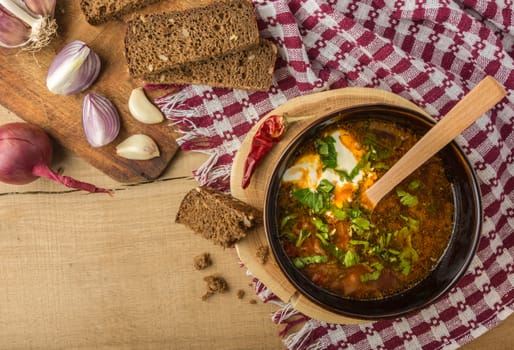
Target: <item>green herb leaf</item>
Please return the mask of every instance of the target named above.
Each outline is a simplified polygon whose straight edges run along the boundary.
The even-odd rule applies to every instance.
[[[297,247],[301,247],[303,243],[311,234],[312,233],[306,230],[301,230],[296,241],[295,246]]]
[[[410,273],[411,269],[411,264],[409,260],[405,259],[401,259],[399,265],[401,273],[407,276]]]
[[[363,217],[358,217],[351,219],[352,224],[351,225],[351,230],[361,236],[367,231],[369,231],[372,227],[372,225],[369,220]]]
[[[293,195],[295,199],[299,201],[303,205],[311,209],[317,213],[323,209],[324,201],[323,195],[321,193],[312,191],[308,188],[304,188],[302,189],[298,189],[293,191]]]
[[[335,206],[331,206],[330,210],[336,219],[341,220],[345,220],[348,218],[348,214],[343,210]]]
[[[411,217],[400,215],[401,218],[407,223],[408,227],[409,230],[413,232],[418,232],[419,228],[419,220],[417,220]]]
[[[296,234],[293,232],[288,230],[286,231],[281,231],[280,234],[281,237],[285,237],[291,244],[295,244],[297,240],[297,234]]]
[[[362,215],[362,211],[361,211],[360,207],[354,207],[349,210],[350,217],[353,219],[360,217]]]
[[[409,246],[409,247],[404,248],[404,249],[400,254],[399,256],[400,260],[399,267],[402,274],[407,275],[410,273],[412,263],[417,261],[419,258],[419,256],[415,249]]]
[[[359,240],[351,239],[349,242],[350,244],[355,246],[357,245],[361,245],[365,251],[369,246],[369,242],[366,240]]]
[[[315,226],[318,231],[322,233],[328,233],[330,230],[329,226],[320,219],[316,217],[312,217],[311,221]]]
[[[411,207],[412,207],[418,204],[418,199],[415,195],[411,195],[411,194],[405,191],[397,189],[396,193],[400,198],[400,203],[406,206]]]
[[[317,139],[315,143],[317,151],[320,155],[323,166],[323,170],[330,168],[335,169],[337,166],[337,152],[335,146],[336,140],[332,136],[328,136],[321,139]]]
[[[374,262],[369,266],[373,268],[373,271],[362,275],[360,277],[361,282],[365,282],[374,280],[378,280],[382,271],[384,267],[383,266],[380,262]]]
[[[365,138],[363,144],[369,148],[369,154],[368,159],[372,161],[380,160],[384,160],[390,157],[391,153],[390,149],[385,146],[378,141],[376,135],[369,133]]]
[[[328,257],[324,255],[312,255],[314,256],[299,257],[293,258],[293,262],[296,267],[300,269],[301,269],[308,265],[313,264],[325,263],[328,261]]]
[[[316,233],[316,235],[315,236],[320,240],[323,247],[324,248],[330,245],[330,242],[328,240],[328,234]]]
[[[414,190],[418,189],[421,185],[421,184],[418,180],[414,180],[410,182],[408,186],[409,190]]]
[[[349,250],[345,252],[343,263],[346,268],[348,268],[357,264],[360,260],[359,255],[355,252],[351,250]]]
[[[291,214],[282,218],[280,225],[280,228],[283,229],[285,227],[295,219],[297,218],[297,214]]]
[[[331,193],[334,189],[335,187],[329,180],[325,179],[323,179],[319,184],[317,188],[318,191],[323,193],[327,194]]]
[[[353,168],[349,175],[350,175],[351,180],[352,180],[358,175],[360,171],[363,166],[362,162],[362,158],[357,165]]]

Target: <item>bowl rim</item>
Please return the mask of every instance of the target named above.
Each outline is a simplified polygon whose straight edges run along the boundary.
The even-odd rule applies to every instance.
[[[315,128],[324,129],[323,124],[342,115],[373,110],[378,110],[388,112],[394,111],[413,116],[423,123],[429,124],[428,128],[434,125],[437,121],[428,115],[410,108],[382,103],[371,103],[359,105],[343,107],[327,113],[305,124],[302,128],[283,148],[277,158],[276,164],[266,182],[263,214],[265,235],[272,252],[281,271],[299,293],[323,308],[341,315],[369,320],[388,319],[405,315],[419,310],[433,303],[450,291],[464,275],[476,253],[480,239],[483,221],[483,212],[479,182],[472,165],[462,149],[454,140],[447,146],[452,148],[460,160],[464,170],[469,178],[470,193],[469,195],[474,206],[472,232],[468,234],[469,247],[460,266],[447,283],[433,294],[424,298],[415,299],[413,303],[406,305],[399,304],[397,308],[384,308],[384,303],[397,303],[412,290],[427,278],[427,277],[415,285],[401,292],[379,299],[357,299],[338,296],[316,285],[294,267],[289,257],[282,259],[284,253],[279,251],[282,247],[277,247],[276,240],[272,235],[270,227],[272,213],[269,213],[270,201],[277,194],[272,192],[272,188],[281,176],[276,176],[281,164],[288,161],[288,154],[293,153],[303,139],[309,139],[308,132]],[[339,300],[367,307],[374,311],[355,311],[358,307],[349,310],[337,305],[332,302],[328,305],[310,292],[312,291],[325,293]],[[429,275],[434,271],[440,268],[441,263],[454,239],[455,227],[453,227],[449,242],[437,265]],[[290,275],[291,268],[297,274]],[[453,196],[457,195],[454,190]]]

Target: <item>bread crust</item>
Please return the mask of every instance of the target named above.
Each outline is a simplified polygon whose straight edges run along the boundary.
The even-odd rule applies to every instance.
[[[207,186],[195,188],[189,191],[183,199],[177,212],[175,222],[186,225],[196,233],[201,235],[205,238],[210,240],[215,244],[225,247],[229,247],[247,235],[248,232],[258,224],[262,223],[262,213],[255,208],[235,198],[228,194]]]
[[[116,20],[124,15],[143,8],[161,0],[80,0],[80,8],[88,23],[95,25],[102,24],[111,20]]]
[[[188,63],[156,74],[148,74],[143,77],[146,83],[155,84],[191,84],[208,85],[213,87],[234,88],[249,90],[266,90],[271,86],[275,64],[277,56],[277,47],[269,40],[261,38],[258,45],[239,51],[201,61]]]
[[[205,60],[213,56],[218,56],[257,45],[259,40],[259,33],[254,9],[252,3],[247,0],[228,0],[182,11],[148,14],[135,17],[128,22],[125,38],[125,52],[130,74],[133,78],[141,78],[148,74],[156,74],[188,62]]]

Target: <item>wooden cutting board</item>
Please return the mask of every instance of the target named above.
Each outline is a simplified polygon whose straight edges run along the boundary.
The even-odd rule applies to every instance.
[[[71,1],[57,1],[56,17],[59,27],[59,34],[48,47],[36,53],[30,53],[14,49],[0,49],[0,103],[26,121],[41,126],[61,145],[69,149],[114,179],[121,182],[135,182],[155,179],[163,172],[178,149],[175,139],[177,135],[173,128],[165,121],[158,125],[145,125],[132,118],[128,110],[128,100],[131,90],[144,84],[140,81],[131,80],[124,55],[124,37],[125,25],[122,21],[112,22],[99,26],[88,25],[80,10],[78,0]],[[101,57],[102,67],[98,80],[85,92],[70,96],[54,95],[47,90],[46,77],[48,69],[53,59],[62,47],[73,40],[83,40]],[[84,137],[82,126],[82,99],[88,92],[98,92],[111,99],[118,109],[122,122],[121,131],[116,140],[109,145],[99,148],[92,148]],[[114,147],[127,137],[137,133],[144,133],[153,138],[159,146],[161,156],[152,160],[142,161],[127,160],[116,155]],[[212,2],[204,0],[178,0],[176,1],[164,1],[159,5],[149,6],[144,12],[167,10],[179,10]]]
[[[296,135],[313,121],[317,117],[321,117],[341,108],[369,104],[386,104],[409,108],[427,114],[423,110],[398,95],[383,90],[366,88],[343,88],[294,98],[272,111],[253,127],[245,139],[235,157],[232,169],[230,186],[232,195],[258,208],[263,209],[266,189],[275,165],[283,151]],[[261,246],[269,246],[263,225],[236,244],[238,255],[247,268],[275,294],[283,301],[290,302],[295,309],[312,318],[331,323],[352,324],[361,324],[369,321],[352,318],[329,311],[316,304],[298,292],[282,272],[271,253],[268,262],[264,265],[259,262],[256,256],[257,249]],[[250,147],[253,136],[262,122],[270,115],[277,114],[281,115],[285,113],[292,117],[301,116],[310,116],[314,118],[289,124],[286,132],[281,141],[277,143],[258,166],[252,177],[249,185],[246,189],[242,189],[241,184],[244,164]]]

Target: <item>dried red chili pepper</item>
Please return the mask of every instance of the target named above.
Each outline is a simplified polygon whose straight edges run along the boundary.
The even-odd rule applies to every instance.
[[[246,188],[250,184],[250,179],[259,161],[270,151],[274,144],[278,142],[284,133],[285,127],[285,120],[283,116],[277,115],[272,115],[263,122],[252,139],[251,149],[245,162],[242,183],[242,189]]]

